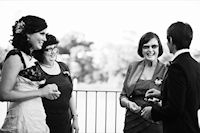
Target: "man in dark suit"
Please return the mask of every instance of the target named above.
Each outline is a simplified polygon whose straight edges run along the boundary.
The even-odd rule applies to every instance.
[[[177,22],[172,24],[171,24],[167,31],[168,46],[170,53],[174,54],[174,59],[173,57],[172,63],[169,67],[163,82],[162,87],[161,95],[162,99],[162,106],[145,107],[142,111],[141,115],[145,118],[149,119],[150,118],[155,121],[163,120],[163,133],[200,133],[200,129],[198,123],[198,119],[197,112],[200,108],[200,65],[196,60],[192,58],[189,52],[189,48],[193,37],[193,32],[191,27],[189,24],[181,22]],[[145,94],[149,97],[155,96],[153,91],[150,91]]]

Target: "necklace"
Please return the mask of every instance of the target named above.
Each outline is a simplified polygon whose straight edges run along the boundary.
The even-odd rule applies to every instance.
[[[29,60],[32,60],[33,55],[32,54],[34,50],[31,48],[30,51]]]

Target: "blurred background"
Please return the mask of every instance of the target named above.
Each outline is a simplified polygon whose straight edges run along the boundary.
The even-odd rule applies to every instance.
[[[18,19],[25,15],[35,15],[44,18],[48,24],[48,32],[55,35],[60,42],[59,45],[59,52],[58,60],[62,61],[69,65],[72,76],[75,80],[75,90],[100,91],[117,91],[117,99],[122,87],[126,71],[129,63],[140,58],[137,54],[137,48],[140,37],[145,33],[151,31],[158,34],[164,47],[164,53],[160,58],[161,61],[165,63],[170,60],[171,56],[169,53],[166,43],[166,30],[170,24],[177,21],[181,21],[189,23],[193,29],[194,35],[191,47],[191,52],[197,61],[200,61],[200,20],[197,15],[200,11],[200,1],[196,0],[86,0],[35,0],[33,1],[29,0],[0,0],[0,15],[1,19],[0,28],[0,68],[2,68],[4,58],[6,54],[12,47],[8,40],[12,39],[11,33],[11,29],[15,22]],[[0,105],[1,116],[0,125],[3,121],[6,110],[6,104]],[[119,123],[121,123],[120,132],[123,125],[123,116]],[[82,127],[87,127],[87,124]],[[85,122],[85,117],[83,119]]]
[[[48,22],[48,32],[55,35],[59,39],[60,43],[59,45],[60,53],[59,59],[67,63],[70,67],[73,76],[76,77],[79,83],[85,83],[89,84],[114,82],[111,84],[121,90],[122,81],[128,65],[132,61],[139,58],[136,51],[139,39],[146,32],[151,31],[158,34],[164,47],[164,53],[160,60],[164,62],[168,61],[170,57],[166,43],[166,30],[170,24],[176,21],[182,21],[191,24],[194,31],[194,38],[191,47],[193,55],[198,59],[198,54],[200,49],[199,45],[200,41],[200,20],[196,18],[199,11],[200,13],[200,2],[193,0],[167,0],[169,1],[161,0],[162,1],[154,0],[139,0],[141,1],[133,0],[87,0],[78,1],[78,0],[69,1],[71,0],[36,0],[32,1],[18,0],[2,0],[0,3],[0,14],[1,18],[0,31],[0,61],[2,67],[2,62],[6,54],[12,47],[9,42],[11,38],[11,28],[15,21],[19,19],[21,16],[30,14],[42,17]]]

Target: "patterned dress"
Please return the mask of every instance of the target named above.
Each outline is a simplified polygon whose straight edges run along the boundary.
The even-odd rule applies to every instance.
[[[8,108],[6,117],[3,125],[1,129],[0,128],[0,133],[49,133],[49,129],[47,125],[45,120],[46,116],[42,102],[42,99],[39,97],[28,100],[17,102],[10,102]],[[26,55],[18,50],[17,51],[16,49],[9,52],[6,58],[7,58],[11,55],[19,55],[21,59],[25,69],[21,71],[20,72],[17,77],[15,86],[14,87],[15,90],[24,91],[31,91],[38,90],[39,85],[44,83],[45,82],[42,77],[40,73],[38,73],[38,66],[35,65],[35,59],[33,58],[30,60],[26,58],[24,58]]]

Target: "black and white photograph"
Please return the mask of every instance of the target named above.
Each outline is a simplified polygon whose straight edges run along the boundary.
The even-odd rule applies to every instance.
[[[200,1],[196,0],[0,0],[0,15],[1,19],[0,26],[0,133],[200,133],[200,20],[197,15],[200,13]]]

